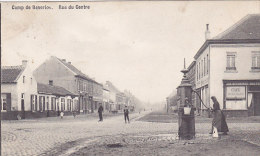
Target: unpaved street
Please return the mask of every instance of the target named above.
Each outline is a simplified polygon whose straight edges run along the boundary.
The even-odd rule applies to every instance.
[[[149,113],[148,111],[140,113],[130,114],[131,124],[125,124],[122,115],[105,118],[103,122],[97,122],[97,117],[90,117],[82,115],[74,119],[71,117],[66,117],[62,120],[58,118],[50,118],[29,120],[11,121],[2,121],[2,155],[90,155],[177,155],[181,154],[188,155],[254,155],[260,152],[259,150],[260,144],[259,137],[260,123],[254,122],[232,122],[228,123],[230,131],[229,136],[223,136],[219,139],[213,139],[208,133],[210,130],[210,119],[204,119],[197,116],[196,129],[196,139],[187,141],[177,140],[177,132],[178,126],[176,122],[171,123],[155,122],[148,122],[139,119]]]

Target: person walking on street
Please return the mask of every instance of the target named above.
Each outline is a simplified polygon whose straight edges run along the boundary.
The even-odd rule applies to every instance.
[[[99,118],[99,122],[102,121],[103,121],[103,115],[102,117],[103,107],[101,103],[98,109]]]
[[[125,106],[124,111],[124,116],[125,122],[126,124],[128,119],[128,123],[130,123],[129,118],[129,111],[127,106]]]
[[[216,127],[218,132],[223,132],[223,135],[227,135],[227,133],[229,130],[227,125],[226,120],[224,113],[220,110],[220,106],[215,96],[212,96],[211,98],[213,102],[213,108],[212,110],[213,114],[212,129],[210,133],[211,135],[213,132],[213,127]]]

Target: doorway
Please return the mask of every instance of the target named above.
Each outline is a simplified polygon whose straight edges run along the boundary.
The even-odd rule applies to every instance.
[[[25,112],[24,99],[24,93],[22,93],[21,96],[21,118],[24,119],[25,119]]]
[[[253,97],[254,111],[254,115],[256,116],[260,116],[260,93],[254,93]]]

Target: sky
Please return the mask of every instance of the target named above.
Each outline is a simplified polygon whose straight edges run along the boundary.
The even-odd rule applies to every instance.
[[[42,3],[31,2],[29,3],[2,3],[2,65],[20,65],[23,59],[28,60],[33,69],[37,68],[41,64],[51,56],[56,56],[71,62],[73,65],[92,78],[101,83],[111,81],[120,91],[129,90],[142,101],[151,103],[155,102],[164,101],[171,92],[176,90],[182,78],[183,60],[186,59],[186,67],[193,61],[193,57],[205,41],[205,34],[206,24],[208,24],[212,37],[216,36],[237,22],[242,18],[248,14],[260,13],[260,1],[231,1],[227,2],[221,1],[215,1],[211,2],[207,1],[154,1],[150,2],[146,1],[130,1],[126,2],[82,2],[66,3],[62,2]],[[53,9],[48,10],[18,9],[27,5],[47,5]],[[66,6],[85,5],[90,7],[90,9],[59,9],[59,5]]]

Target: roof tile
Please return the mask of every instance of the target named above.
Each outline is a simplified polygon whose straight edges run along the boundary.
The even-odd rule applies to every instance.
[[[24,68],[23,66],[3,66],[1,70],[1,83],[15,83],[17,79],[18,79],[22,72],[23,72]]]
[[[47,84],[37,83],[37,90],[39,93],[43,93],[57,95],[63,96],[70,95],[74,96],[76,94],[74,94],[62,87],[49,85]]]

